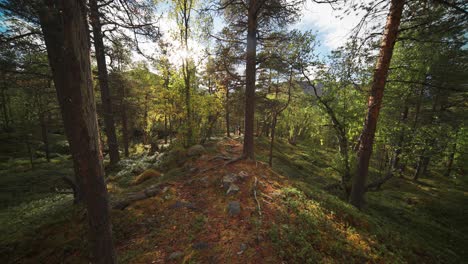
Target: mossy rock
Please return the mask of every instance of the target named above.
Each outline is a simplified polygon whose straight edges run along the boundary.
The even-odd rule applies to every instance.
[[[157,178],[161,176],[161,173],[155,170],[151,169],[148,169],[144,171],[144,172],[137,176],[133,182],[134,185],[137,185],[152,178]]]

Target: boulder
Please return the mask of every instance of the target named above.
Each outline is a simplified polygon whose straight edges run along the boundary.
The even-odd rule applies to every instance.
[[[233,201],[229,202],[227,210],[228,210],[228,214],[231,216],[235,216],[239,214],[240,214],[240,210],[241,210],[240,206],[240,202],[238,201]]]
[[[231,194],[235,194],[239,192],[240,188],[235,184],[231,184],[228,189],[226,193],[227,195]]]
[[[168,258],[170,260],[174,260],[180,258],[184,256],[184,253],[180,251],[176,251],[176,252],[171,253]]]
[[[223,189],[228,190],[231,185],[232,184],[236,182],[239,178],[238,175],[232,173],[225,175],[222,180]]]
[[[195,156],[199,156],[205,153],[206,153],[206,149],[201,145],[195,145],[191,147],[187,150],[187,155],[192,157]]]

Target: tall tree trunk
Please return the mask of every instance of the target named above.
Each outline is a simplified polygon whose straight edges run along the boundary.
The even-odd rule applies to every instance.
[[[39,119],[41,128],[41,132],[42,140],[44,144],[44,151],[46,158],[47,162],[50,162],[49,139],[48,141],[48,122],[49,120],[45,118],[45,113],[43,112],[42,111],[39,115]]]
[[[225,97],[226,95],[225,109],[225,113],[226,131],[226,135],[227,137],[231,137],[230,134],[230,120],[229,97],[229,89],[226,84],[226,92]]]
[[[3,84],[1,90],[2,109],[3,116],[4,122],[3,126],[4,130],[5,131],[9,131],[10,124],[10,120],[8,110],[8,101],[6,91],[7,90],[5,78],[3,82]]]
[[[128,124],[127,111],[125,99],[126,95],[126,90],[124,85],[121,85],[121,91],[122,95],[121,104],[121,115],[122,129],[122,133],[124,149],[124,153],[125,157],[129,157],[129,139]]]
[[[452,146],[452,149],[449,155],[447,163],[447,169],[445,173],[445,176],[448,177],[450,176],[452,170],[454,159],[456,153],[457,145],[455,141]],[[456,139],[457,138],[453,139],[456,140]]]
[[[374,73],[371,94],[368,100],[368,111],[361,138],[359,149],[357,172],[354,179],[350,196],[350,203],[360,209],[364,203],[364,199],[365,187],[368,175],[369,165],[377,123],[379,113],[381,105],[386,80],[395,42],[398,34],[398,30],[404,5],[404,0],[391,0],[390,10],[381,44],[378,61]]]
[[[246,71],[246,79],[245,102],[245,119],[243,153],[243,157],[249,159],[254,159],[254,123],[255,101],[255,91],[256,69],[256,53],[257,39],[256,35],[257,31],[257,15],[258,7],[257,0],[249,0],[248,19],[247,42]]]
[[[39,10],[40,22],[46,45],[50,65],[56,89],[65,129],[74,163],[75,172],[82,188],[90,227],[89,234],[92,253],[93,263],[117,263],[114,250],[109,212],[109,204],[107,191],[104,179],[104,170],[102,160],[102,154],[99,144],[99,134],[91,73],[89,47],[89,39],[86,16],[86,2],[82,0],[59,0],[55,1],[44,1],[44,5]]]
[[[107,143],[109,150],[110,164],[115,165],[120,160],[119,151],[114,120],[113,116],[112,103],[108,79],[108,74],[105,55],[102,31],[101,26],[99,10],[97,0],[89,0],[90,10],[90,16],[94,39],[94,44],[98,69],[99,84],[101,95],[102,106],[106,137],[107,137]]]
[[[413,176],[413,180],[416,181],[418,180],[423,169],[424,165],[425,155],[426,149],[424,148],[420,156],[416,167],[415,172]]]
[[[269,159],[269,166],[272,167],[273,150],[274,146],[275,136],[277,120],[277,114],[275,113],[273,117],[272,123],[271,126],[271,137],[270,142]]]
[[[401,115],[401,119],[400,119],[403,126],[400,131],[400,133],[397,144],[395,149],[393,158],[391,162],[391,172],[392,174],[396,172],[397,171],[402,172],[402,170],[399,166],[400,156],[402,152],[403,143],[405,138],[406,131],[405,127],[406,121],[408,117],[409,108],[405,103],[404,109]]]

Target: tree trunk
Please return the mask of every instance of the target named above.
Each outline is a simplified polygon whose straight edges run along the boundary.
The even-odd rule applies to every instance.
[[[50,162],[50,152],[49,148],[48,131],[48,122],[49,120],[45,118],[44,113],[45,112],[41,112],[39,115],[41,130],[41,132],[42,140],[44,144],[44,151],[46,158],[47,162]]]
[[[271,126],[271,138],[270,143],[269,160],[269,166],[272,167],[272,162],[273,152],[275,137],[276,128],[277,120],[277,114],[274,114]]]
[[[453,166],[454,158],[456,153],[457,145],[455,141],[452,146],[452,150],[449,155],[447,163],[447,169],[445,173],[445,176],[448,177],[450,176]],[[456,139],[457,138],[453,139],[456,140]]]
[[[3,126],[4,130],[5,131],[9,131],[10,125],[10,120],[8,112],[8,103],[6,91],[7,89],[6,85],[6,81],[4,79],[3,84],[1,91],[2,106],[2,110],[4,122]]]
[[[39,11],[40,17],[40,22],[46,45],[50,65],[56,89],[66,134],[69,142],[76,175],[82,188],[90,227],[89,233],[92,252],[93,263],[117,263],[114,250],[109,212],[109,203],[107,191],[104,179],[104,171],[101,150],[99,146],[99,134],[91,73],[89,47],[89,38],[86,17],[86,2],[82,0],[58,0],[56,1],[46,1]]]
[[[399,162],[401,153],[402,153],[402,149],[406,131],[404,125],[405,127],[406,121],[408,116],[409,108],[406,104],[404,107],[403,113],[401,115],[401,122],[403,126],[400,131],[400,133],[396,147],[392,161],[391,168],[390,168],[392,175],[396,171],[402,172],[402,170],[399,166]]]
[[[248,19],[247,42],[246,71],[246,79],[245,102],[245,119],[243,153],[243,157],[249,159],[254,159],[254,123],[255,101],[255,91],[256,69],[256,52],[257,40],[256,36],[257,30],[257,13],[258,9],[256,0],[249,1]]]
[[[398,34],[398,30],[404,5],[404,0],[392,0],[383,38],[381,44],[379,56],[373,78],[371,94],[368,100],[368,111],[361,138],[359,149],[359,155],[358,160],[357,173],[354,178],[350,198],[350,203],[361,210],[364,204],[364,196],[368,174],[369,165],[376,128],[386,80],[395,42]]]
[[[418,180],[423,169],[424,165],[423,166],[425,158],[424,156],[426,149],[424,148],[420,156],[416,167],[415,172],[413,176],[413,180],[416,181]]]
[[[120,101],[121,107],[121,114],[122,130],[122,134],[124,149],[124,153],[125,157],[129,157],[129,141],[128,124],[127,111],[125,99],[126,95],[126,91],[125,87],[122,83],[121,86],[121,103]]]
[[[107,143],[109,150],[110,164],[115,165],[120,160],[119,151],[114,120],[113,116],[112,103],[108,79],[108,74],[105,55],[102,31],[101,26],[99,10],[97,0],[89,0],[90,10],[90,16],[94,39],[94,44],[98,69],[99,84],[101,95],[102,107],[105,130],[107,138]]]
[[[231,137],[230,134],[230,115],[229,110],[230,112],[229,105],[229,89],[226,84],[226,97],[225,108],[226,114],[225,112],[226,129],[226,135],[227,137]]]

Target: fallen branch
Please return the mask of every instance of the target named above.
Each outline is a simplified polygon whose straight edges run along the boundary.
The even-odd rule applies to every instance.
[[[142,200],[158,195],[158,194],[166,191],[167,190],[167,186],[158,185],[154,185],[140,192],[136,193],[132,193],[124,199],[121,200],[111,204],[112,209],[115,209],[122,210],[129,206],[131,204],[137,201]]]
[[[389,171],[386,176],[371,183],[366,186],[366,192],[369,191],[376,191],[380,189],[381,185],[382,185],[394,176],[393,171]]]

